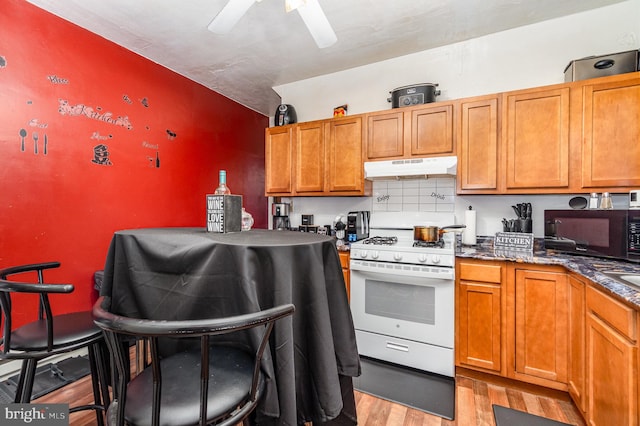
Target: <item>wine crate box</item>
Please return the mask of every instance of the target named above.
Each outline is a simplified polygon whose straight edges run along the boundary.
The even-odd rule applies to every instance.
[[[219,195],[209,194],[206,196],[207,212],[207,224],[206,228],[208,232],[222,233],[241,232],[242,214],[242,196],[238,195]]]

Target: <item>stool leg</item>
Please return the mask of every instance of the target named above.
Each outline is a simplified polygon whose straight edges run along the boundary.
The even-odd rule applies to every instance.
[[[103,403],[101,393],[101,376],[99,376],[99,371],[100,367],[97,365],[99,354],[95,354],[98,349],[96,344],[91,344],[88,348],[88,353],[91,375],[92,385],[94,398],[96,418],[98,426],[104,426],[103,415],[103,410],[97,407],[107,408]]]
[[[101,387],[102,397],[103,404],[106,410],[110,403],[110,398],[108,385],[109,381],[107,363],[109,357],[108,354],[106,344],[103,342],[98,342],[95,346],[97,365],[97,369]]]
[[[34,383],[36,371],[37,364],[37,360],[33,359],[27,359],[23,361],[21,370],[21,374],[17,391],[16,392],[16,402],[27,403],[31,402],[32,391]]]

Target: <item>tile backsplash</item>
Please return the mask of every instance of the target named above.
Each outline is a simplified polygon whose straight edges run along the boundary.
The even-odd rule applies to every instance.
[[[436,178],[403,180],[377,180],[373,182],[372,211],[412,211],[435,212],[455,212],[455,206],[456,182],[454,177],[440,177]]]

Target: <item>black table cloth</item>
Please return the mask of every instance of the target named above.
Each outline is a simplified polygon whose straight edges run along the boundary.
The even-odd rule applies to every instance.
[[[315,423],[356,424],[356,414],[351,377],[361,374],[353,324],[337,250],[331,238],[315,234],[261,230],[225,234],[209,233],[203,228],[157,228],[118,231],[114,234],[107,257],[101,294],[111,298],[111,311],[116,314],[151,319],[190,319],[229,315],[243,310],[253,311],[292,302],[297,309],[292,317],[279,321],[273,330],[271,354],[264,364],[269,378],[266,395],[259,407],[256,418],[258,423],[292,425],[310,421]]]

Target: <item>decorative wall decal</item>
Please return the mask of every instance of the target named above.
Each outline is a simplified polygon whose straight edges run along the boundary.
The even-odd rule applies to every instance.
[[[123,94],[123,97],[122,97],[125,102],[129,104],[132,104],[133,102],[128,96],[127,94]]]
[[[37,132],[33,132],[32,137],[34,141],[34,154],[38,154],[38,134]]]
[[[149,160],[149,166],[151,167],[160,168],[160,164],[159,153],[157,150],[155,160],[153,157],[149,157],[148,155],[147,159]]]
[[[174,140],[177,136],[177,134],[169,129],[166,130],[168,137],[169,140]]]
[[[83,105],[85,104],[70,105],[68,101],[63,99],[58,99],[59,103],[59,108],[58,110],[61,115],[78,116],[85,116],[89,118],[105,122],[111,124],[124,127],[129,130],[133,130],[133,126],[129,120],[128,116],[123,116],[113,117],[113,113],[109,112],[101,113],[101,108],[97,106],[95,112],[93,108]]]
[[[32,127],[43,128],[47,128],[49,124],[45,123],[39,123],[38,119],[36,118],[33,119],[29,121],[29,126]]]
[[[143,147],[157,150],[158,148],[159,150],[159,145],[157,144],[151,144],[146,141],[143,141],[142,144]]]
[[[43,154],[46,155],[48,154],[48,139],[47,134],[44,134],[44,141]]]
[[[19,134],[21,137],[21,151],[24,152],[25,150],[25,137],[27,136],[27,132],[23,127],[21,130],[20,128]]]
[[[105,136],[106,135],[99,135],[101,134],[97,131],[95,131],[90,138],[90,139],[103,140],[111,139],[114,136],[110,134]]]
[[[66,85],[69,84],[69,80],[64,78],[59,77],[55,75],[50,75],[46,77],[50,80],[51,83],[56,84],[62,84]]]
[[[142,105],[148,108],[149,107],[149,103],[147,98],[145,97],[141,99],[140,98],[140,102],[142,103]]]
[[[0,56],[0,68],[5,68],[6,66],[6,60],[4,56]]]
[[[113,165],[109,158],[108,146],[103,144],[99,144],[93,148],[94,153],[94,157],[92,160],[93,163],[100,165],[110,166]]]

